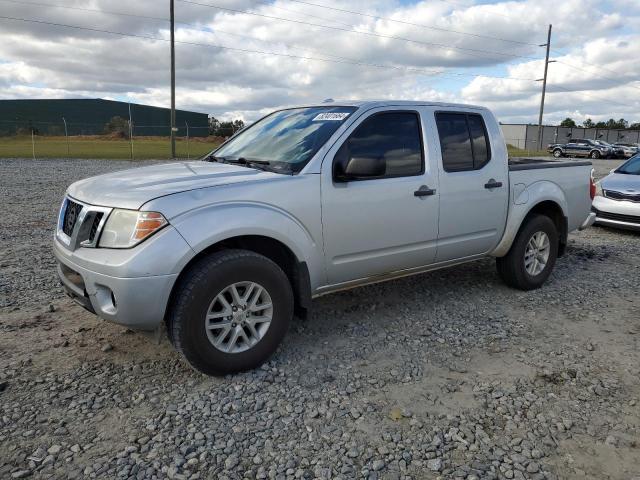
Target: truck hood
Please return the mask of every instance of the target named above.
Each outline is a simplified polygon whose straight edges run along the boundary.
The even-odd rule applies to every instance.
[[[249,181],[261,181],[281,176],[281,174],[262,171],[242,166],[200,161],[171,163],[124,170],[85,179],[72,184],[67,191],[68,195],[82,202],[94,205],[131,209],[138,209],[150,200],[167,195],[198,189]]]
[[[616,191],[624,193],[640,193],[640,176],[627,174],[611,173],[600,182],[603,189]]]

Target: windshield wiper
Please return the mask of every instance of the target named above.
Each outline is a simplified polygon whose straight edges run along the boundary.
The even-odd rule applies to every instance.
[[[237,158],[226,158],[225,163],[248,166],[246,167],[277,173],[293,174],[290,165],[286,162],[274,162],[258,159],[249,159],[242,157]]]
[[[204,158],[205,161],[212,162],[224,163],[226,159],[225,157],[219,157],[212,154],[210,154]]]

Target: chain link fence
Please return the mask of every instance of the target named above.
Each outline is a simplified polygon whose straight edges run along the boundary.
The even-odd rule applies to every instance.
[[[171,159],[170,125],[140,125],[120,117],[115,117],[105,124],[70,122],[63,118],[58,122],[0,120],[0,158],[93,158],[116,159]],[[210,134],[210,127],[206,125],[185,125],[176,125],[176,159],[197,159],[207,154],[237,131],[234,127],[217,129],[215,136]]]

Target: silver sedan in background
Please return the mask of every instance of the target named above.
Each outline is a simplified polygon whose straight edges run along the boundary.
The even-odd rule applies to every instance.
[[[628,143],[616,143],[612,145],[616,150],[620,152],[620,156],[623,158],[628,158],[632,157],[640,152],[640,148],[638,144]]]
[[[596,215],[596,224],[640,231],[640,154],[636,154],[596,184],[596,195],[592,204],[592,210]]]

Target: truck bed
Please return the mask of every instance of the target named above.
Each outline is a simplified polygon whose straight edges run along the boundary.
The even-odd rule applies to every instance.
[[[510,189],[517,195],[525,194],[516,205],[526,205],[530,198],[534,199],[544,197],[550,199],[563,206],[567,220],[568,231],[572,231],[578,228],[589,214],[591,203],[589,195],[590,189],[590,173],[592,169],[591,161],[573,160],[549,160],[537,158],[516,158],[508,160]],[[544,193],[536,190],[543,187]]]
[[[534,158],[525,158],[517,157],[508,159],[509,171],[531,170],[535,169],[556,168],[583,166],[591,166],[593,162],[587,161],[565,160],[557,160]]]

